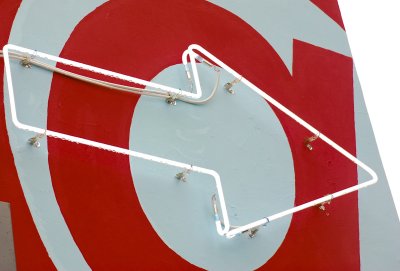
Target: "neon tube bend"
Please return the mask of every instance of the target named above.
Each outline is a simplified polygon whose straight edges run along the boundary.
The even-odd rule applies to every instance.
[[[212,176],[215,182],[222,215],[223,226],[218,214],[215,215],[215,223],[218,234],[225,237],[230,238],[238,234],[265,224],[269,222],[314,206],[335,198],[342,196],[374,184],[378,181],[378,176],[373,170],[320,132],[284,106],[250,82],[206,50],[199,45],[195,44],[190,45],[187,50],[183,51],[182,59],[188,78],[191,79],[190,71],[187,65],[187,58],[189,57],[191,64],[192,73],[197,93],[192,93],[157,84],[140,79],[106,70],[39,52],[9,44],[3,47],[6,76],[9,95],[12,121],[17,128],[57,138],[127,155],[195,172]],[[116,77],[121,79],[158,89],[165,90],[184,96],[196,99],[200,98],[202,94],[199,78],[196,65],[196,58],[201,57],[195,50],[199,52],[214,63],[231,74],[236,78],[241,78],[241,82],[247,86],[260,96],[268,101],[311,132],[311,133],[319,135],[319,138],[366,171],[373,177],[368,181],[336,192],[330,195],[325,196],[250,223],[242,226],[231,228],[227,210],[220,176],[216,171],[187,164],[143,153],[106,144],[45,129],[24,124],[18,121],[14,95],[9,55],[9,49],[31,54],[33,53],[39,56],[53,61],[62,63],[108,76]]]

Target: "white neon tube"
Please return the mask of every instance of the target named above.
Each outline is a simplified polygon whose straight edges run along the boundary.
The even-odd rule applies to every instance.
[[[9,49],[36,55],[47,59],[88,70],[103,74],[107,76],[114,76],[123,80],[126,80],[137,83],[136,78],[131,77],[91,66],[68,60],[46,54],[17,46],[8,44],[3,47],[4,59],[7,83],[9,94],[11,114],[12,121],[17,128],[28,131],[40,134],[46,133],[46,135],[94,147],[127,155],[179,168],[184,170],[188,170],[212,176],[215,181],[218,194],[224,222],[224,228],[223,230],[220,221],[216,221],[217,230],[220,235],[224,235],[229,230],[230,226],[220,178],[219,174],[215,171],[171,160],[134,151],[90,140],[61,133],[54,131],[28,125],[22,123],[18,120],[15,101],[11,72],[9,53]],[[155,86],[153,83],[145,81],[146,84],[151,83],[153,88]],[[194,54],[192,54],[192,59],[194,59]]]
[[[9,59],[9,50],[13,50],[28,54],[33,57],[37,56],[42,58],[61,63],[78,68],[90,71],[96,73],[108,76],[113,77],[126,81],[157,89],[163,90],[167,93],[173,93],[182,96],[197,99],[203,95],[200,93],[194,93],[171,87],[151,82],[145,80],[130,76],[111,71],[97,67],[78,62],[63,58],[51,55],[45,53],[14,45],[8,44],[3,47],[4,55],[8,55],[7,59]],[[3,58],[6,59],[6,57]]]
[[[70,141],[143,159],[176,167],[184,170],[188,170],[212,176],[215,180],[224,227],[224,229],[217,213],[215,217],[215,222],[218,233],[230,238],[238,234],[280,218],[322,203],[358,190],[364,188],[377,182],[378,178],[375,172],[370,168],[320,132],[277,101],[265,93],[210,53],[200,46],[193,44],[188,49],[183,52],[182,59],[184,65],[189,79],[191,79],[189,70],[187,66],[187,59],[189,56],[197,93],[195,94],[153,83],[136,78],[65,59],[13,45],[9,44],[3,47],[6,76],[9,94],[12,120],[15,126],[21,129],[41,134],[46,133],[46,135]],[[27,53],[58,62],[105,75],[140,84],[194,98],[200,98],[202,94],[200,83],[195,60],[199,55],[192,50],[197,50],[220,67],[233,75],[259,95],[271,103],[300,124],[314,134],[318,134],[319,138],[331,146],[353,162],[368,172],[373,177],[369,181],[342,190],[270,216],[250,223],[246,225],[231,229],[220,177],[216,171],[187,164],[118,147],[94,141],[24,124],[18,121],[15,103],[12,81],[9,54],[9,49]]]
[[[317,199],[295,207],[248,224],[234,229],[230,231],[226,234],[229,238],[239,233],[264,224],[277,219],[294,213],[330,200],[350,193],[369,186],[376,183],[378,180],[377,174],[369,167],[352,155],[308,123],[277,101],[246,79],[202,47],[196,44],[193,44],[188,47],[187,51],[191,51],[196,50],[225,70],[231,74],[236,78],[241,78],[240,81],[247,86],[257,94],[272,104],[312,133],[319,136],[318,137],[332,147],[347,158],[370,174],[372,178],[366,182],[341,190],[330,195],[322,197]]]

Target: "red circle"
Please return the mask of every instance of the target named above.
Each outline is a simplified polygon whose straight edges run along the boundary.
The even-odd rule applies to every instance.
[[[277,99],[285,101],[287,106],[298,109],[308,117],[316,117],[316,124],[322,126],[325,120],[313,112],[307,101],[302,101],[298,106],[300,86],[296,84],[280,58],[263,37],[238,17],[206,1],[185,1],[181,0],[165,1],[132,1],[114,0],[106,3],[84,18],[76,28],[63,49],[61,56],[111,70],[149,80],[165,68],[180,62],[181,54],[190,44],[197,43],[213,53],[245,77]],[[49,139],[49,161],[52,179],[58,202],[72,234],[89,265],[95,270],[151,270],[158,269],[187,270],[195,267],[181,258],[165,245],[152,228],[141,208],[133,186],[128,157],[72,143]],[[139,97],[100,88],[54,75],[48,109],[48,128],[57,131],[126,148],[129,146],[129,131],[135,106]],[[306,174],[299,174],[310,167],[299,144],[307,133],[294,122],[277,112],[289,139],[295,161],[296,179],[296,191],[303,180],[309,186]],[[310,193],[302,191],[296,198],[296,202],[326,193],[323,186]],[[290,253],[296,253],[296,247],[287,246]],[[351,62],[346,59],[343,65],[352,67]],[[317,93],[316,99],[322,99]],[[304,257],[305,264],[309,258]]]

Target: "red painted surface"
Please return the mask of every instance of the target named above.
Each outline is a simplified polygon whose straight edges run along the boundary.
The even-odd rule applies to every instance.
[[[246,77],[317,127],[351,152],[355,153],[352,63],[351,59],[311,45],[295,42],[293,79],[279,57],[260,35],[237,17],[205,1],[158,1],[156,10],[153,1],[122,1],[114,0],[105,4],[86,17],[77,27],[64,48],[62,56],[149,80],[164,68],[180,62],[181,53],[191,43],[199,43]],[[138,202],[132,182],[128,157],[49,138],[49,162],[54,186],[59,204],[74,237],[85,258],[94,270],[127,269],[150,270],[186,270],[195,268],[167,247],[152,229]],[[285,240],[278,252],[261,269],[271,270],[359,270],[359,255],[357,194],[347,197],[336,200],[328,208],[330,215],[326,216],[316,208],[295,215]],[[129,130],[138,96],[113,92],[55,76],[50,97],[48,128],[55,130],[127,148],[129,141]],[[277,112],[287,134],[294,158],[296,181],[296,205],[355,184],[357,179],[355,166],[325,145],[317,141],[313,152],[307,152],[301,142],[309,134],[296,123]],[[245,51],[246,57],[237,57]],[[87,44],[97,45],[89,49]]]
[[[19,181],[14,163],[14,159],[10,148],[8,135],[6,127],[4,107],[4,103],[0,101],[0,201],[9,202],[11,207],[12,224],[15,250],[17,265],[17,270],[55,270],[54,266],[47,254],[34,224],[25,200]],[[8,41],[9,35],[13,21],[21,1],[11,0],[2,0],[0,3],[0,47],[2,48]],[[0,64],[0,97],[4,98],[3,80],[4,68],[2,58]]]
[[[299,42],[294,43],[293,79],[277,55],[261,36],[237,17],[204,1],[159,1],[155,10],[153,1],[122,1],[114,0],[97,9],[80,23],[64,48],[62,55],[98,66],[149,79],[165,68],[180,61],[180,53],[191,43],[199,43],[274,97],[299,114],[349,151],[355,152],[352,64],[351,59],[320,48]],[[132,183],[128,157],[49,138],[49,161],[57,198],[71,231],[85,258],[94,270],[186,270],[195,268],[169,249],[152,229],[139,204]],[[328,207],[329,217],[315,208],[295,215],[285,240],[279,250],[261,269],[270,270],[359,270],[359,251],[357,194],[333,201]],[[49,106],[49,128],[128,148],[129,129],[137,97],[97,88],[56,76],[53,83]],[[313,152],[306,151],[301,142],[309,134],[288,118],[276,111],[288,137],[293,154],[296,174],[296,205],[314,198],[356,184],[356,167],[320,142],[315,142]],[[1,102],[0,109],[0,199],[11,203],[15,246],[18,270],[54,270],[31,218],[17,176],[5,126],[4,106]],[[0,2],[0,46],[6,43],[19,1],[7,1]],[[313,0],[316,4],[341,25],[336,1],[323,1]],[[86,44],[96,44],[95,50],[88,50]],[[242,52],[249,54],[246,58],[236,58]],[[181,12],[182,16],[172,17],[171,12]],[[0,81],[0,92],[3,91],[2,75]]]
[[[312,4],[313,3],[330,17],[338,24],[344,29],[345,29],[343,21],[341,15],[339,7],[338,2],[337,0],[311,0]]]
[[[354,155],[356,151],[354,122],[353,93],[353,64],[350,58],[302,42],[294,41],[294,52],[293,75],[295,88],[290,95],[275,93],[275,97],[285,102],[294,112],[298,112],[304,119]],[[359,238],[357,194],[353,194],[334,200],[330,205],[326,205],[328,216],[317,208],[309,209],[294,215],[287,235],[284,242],[274,256],[265,266],[267,270],[360,270]],[[357,184],[357,175],[356,166],[326,144],[318,140],[313,143],[314,149],[311,153],[302,144],[302,139],[311,135],[293,121],[277,112],[288,136],[294,160],[296,179],[296,193],[295,204],[298,205],[319,197]]]

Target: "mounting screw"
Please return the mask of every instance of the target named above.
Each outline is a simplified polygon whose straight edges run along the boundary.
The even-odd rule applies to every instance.
[[[38,134],[33,137],[28,139],[28,143],[37,148],[41,147],[40,146],[40,144],[39,140],[46,134],[44,133],[42,134]]]
[[[24,56],[24,57],[20,62],[21,65],[26,68],[31,68],[32,66],[31,61],[31,57],[29,56]]]
[[[185,169],[185,170],[181,172],[176,174],[175,177],[175,178],[179,180],[179,181],[186,182],[186,180],[190,172],[192,167],[191,165],[191,168],[187,169]]]
[[[187,174],[186,172],[179,172],[181,173],[177,173],[175,177],[180,181],[182,181],[186,182]]]
[[[319,210],[322,210],[320,211],[325,212],[326,216],[329,216],[330,215],[329,212],[328,213],[325,205],[330,205],[332,201],[333,197],[332,193],[330,196],[332,197],[327,201],[321,203],[317,206]]]
[[[248,234],[250,238],[254,238],[258,232],[259,231],[259,227],[255,227],[257,228],[252,228],[248,230]]]
[[[317,134],[312,136],[305,139],[304,140],[304,144],[306,148],[310,151],[314,150],[313,149],[313,147],[311,143],[319,138],[319,133]]]
[[[224,85],[224,89],[231,94],[234,94],[235,93],[233,89],[232,88],[233,86],[241,81],[242,77],[241,75],[240,78],[236,78],[232,81],[227,83]]]
[[[228,93],[233,94],[235,93],[233,89],[232,90],[233,84],[230,82],[229,82],[225,84],[224,87],[224,88]]]
[[[171,96],[173,95],[169,96],[170,97],[166,98],[166,102],[170,105],[171,105],[175,106],[176,104],[176,96]]]

